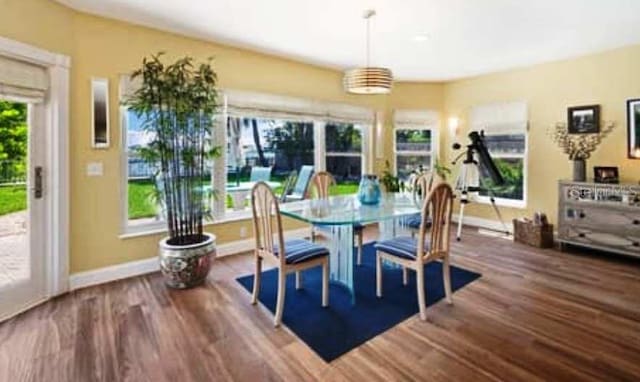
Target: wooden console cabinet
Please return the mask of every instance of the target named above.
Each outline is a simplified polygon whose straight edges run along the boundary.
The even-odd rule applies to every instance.
[[[561,244],[569,244],[581,246],[633,256],[640,257],[640,186],[627,184],[607,184],[559,181],[558,240]]]

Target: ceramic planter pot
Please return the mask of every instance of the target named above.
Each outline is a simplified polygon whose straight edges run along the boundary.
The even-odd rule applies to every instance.
[[[200,243],[190,245],[180,246],[168,244],[169,237],[162,239],[159,243],[159,251],[160,269],[165,278],[165,282],[169,287],[181,289],[193,287],[202,284],[208,275],[212,263],[216,256],[216,238],[214,234],[204,233],[208,239]]]

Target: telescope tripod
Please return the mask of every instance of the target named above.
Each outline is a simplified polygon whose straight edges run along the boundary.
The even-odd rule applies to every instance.
[[[456,190],[460,191],[460,206],[456,238],[457,242],[461,240],[462,229],[463,223],[465,206],[470,203],[469,196],[469,192],[478,192],[482,190],[487,190],[489,194],[489,199],[494,210],[503,228],[503,232],[507,235],[509,235],[508,229],[496,204],[493,191],[489,188],[484,186],[482,179],[480,176],[478,162],[474,159],[472,154],[467,153],[467,157],[462,163],[459,175],[456,181]]]

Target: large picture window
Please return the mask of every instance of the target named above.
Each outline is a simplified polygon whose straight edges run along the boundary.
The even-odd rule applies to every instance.
[[[226,186],[226,209],[243,210],[248,204],[248,191],[246,187],[257,181],[264,181],[273,186],[274,193],[282,198],[282,194],[285,190],[283,186],[290,174],[299,172],[303,166],[314,166],[314,121],[297,121],[276,119],[245,117],[228,117],[227,124],[226,161],[227,165]]]
[[[415,127],[416,128],[396,128],[394,134],[394,145],[395,163],[396,175],[403,181],[407,181],[412,173],[431,170],[433,166],[434,146],[432,138],[433,134],[432,129]]]
[[[224,97],[225,103],[216,120],[212,138],[213,144],[224,148],[222,157],[211,162],[211,170],[202,185],[203,192],[218,191],[217,198],[210,198],[212,217],[216,221],[250,217],[249,196],[251,186],[257,181],[266,181],[283,202],[299,200],[304,197],[308,181],[314,172],[326,170],[333,174],[338,184],[332,192],[339,194],[356,193],[361,175],[368,165],[365,155],[370,144],[369,130],[373,124],[374,114],[372,110],[340,104],[328,104],[305,100],[263,94],[226,91]],[[158,167],[143,160],[144,149],[154,140],[143,128],[144,119],[123,108],[122,113],[123,145],[126,149],[122,155],[124,196],[123,200],[124,232],[133,234],[163,228],[163,207],[154,190]],[[130,93],[135,85],[123,77],[121,94]],[[286,183],[291,186],[285,191]]]

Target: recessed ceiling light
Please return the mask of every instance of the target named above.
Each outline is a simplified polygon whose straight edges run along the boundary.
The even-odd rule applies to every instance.
[[[426,33],[422,33],[414,36],[413,39],[416,42],[424,42],[430,39],[431,38],[430,34]]]

